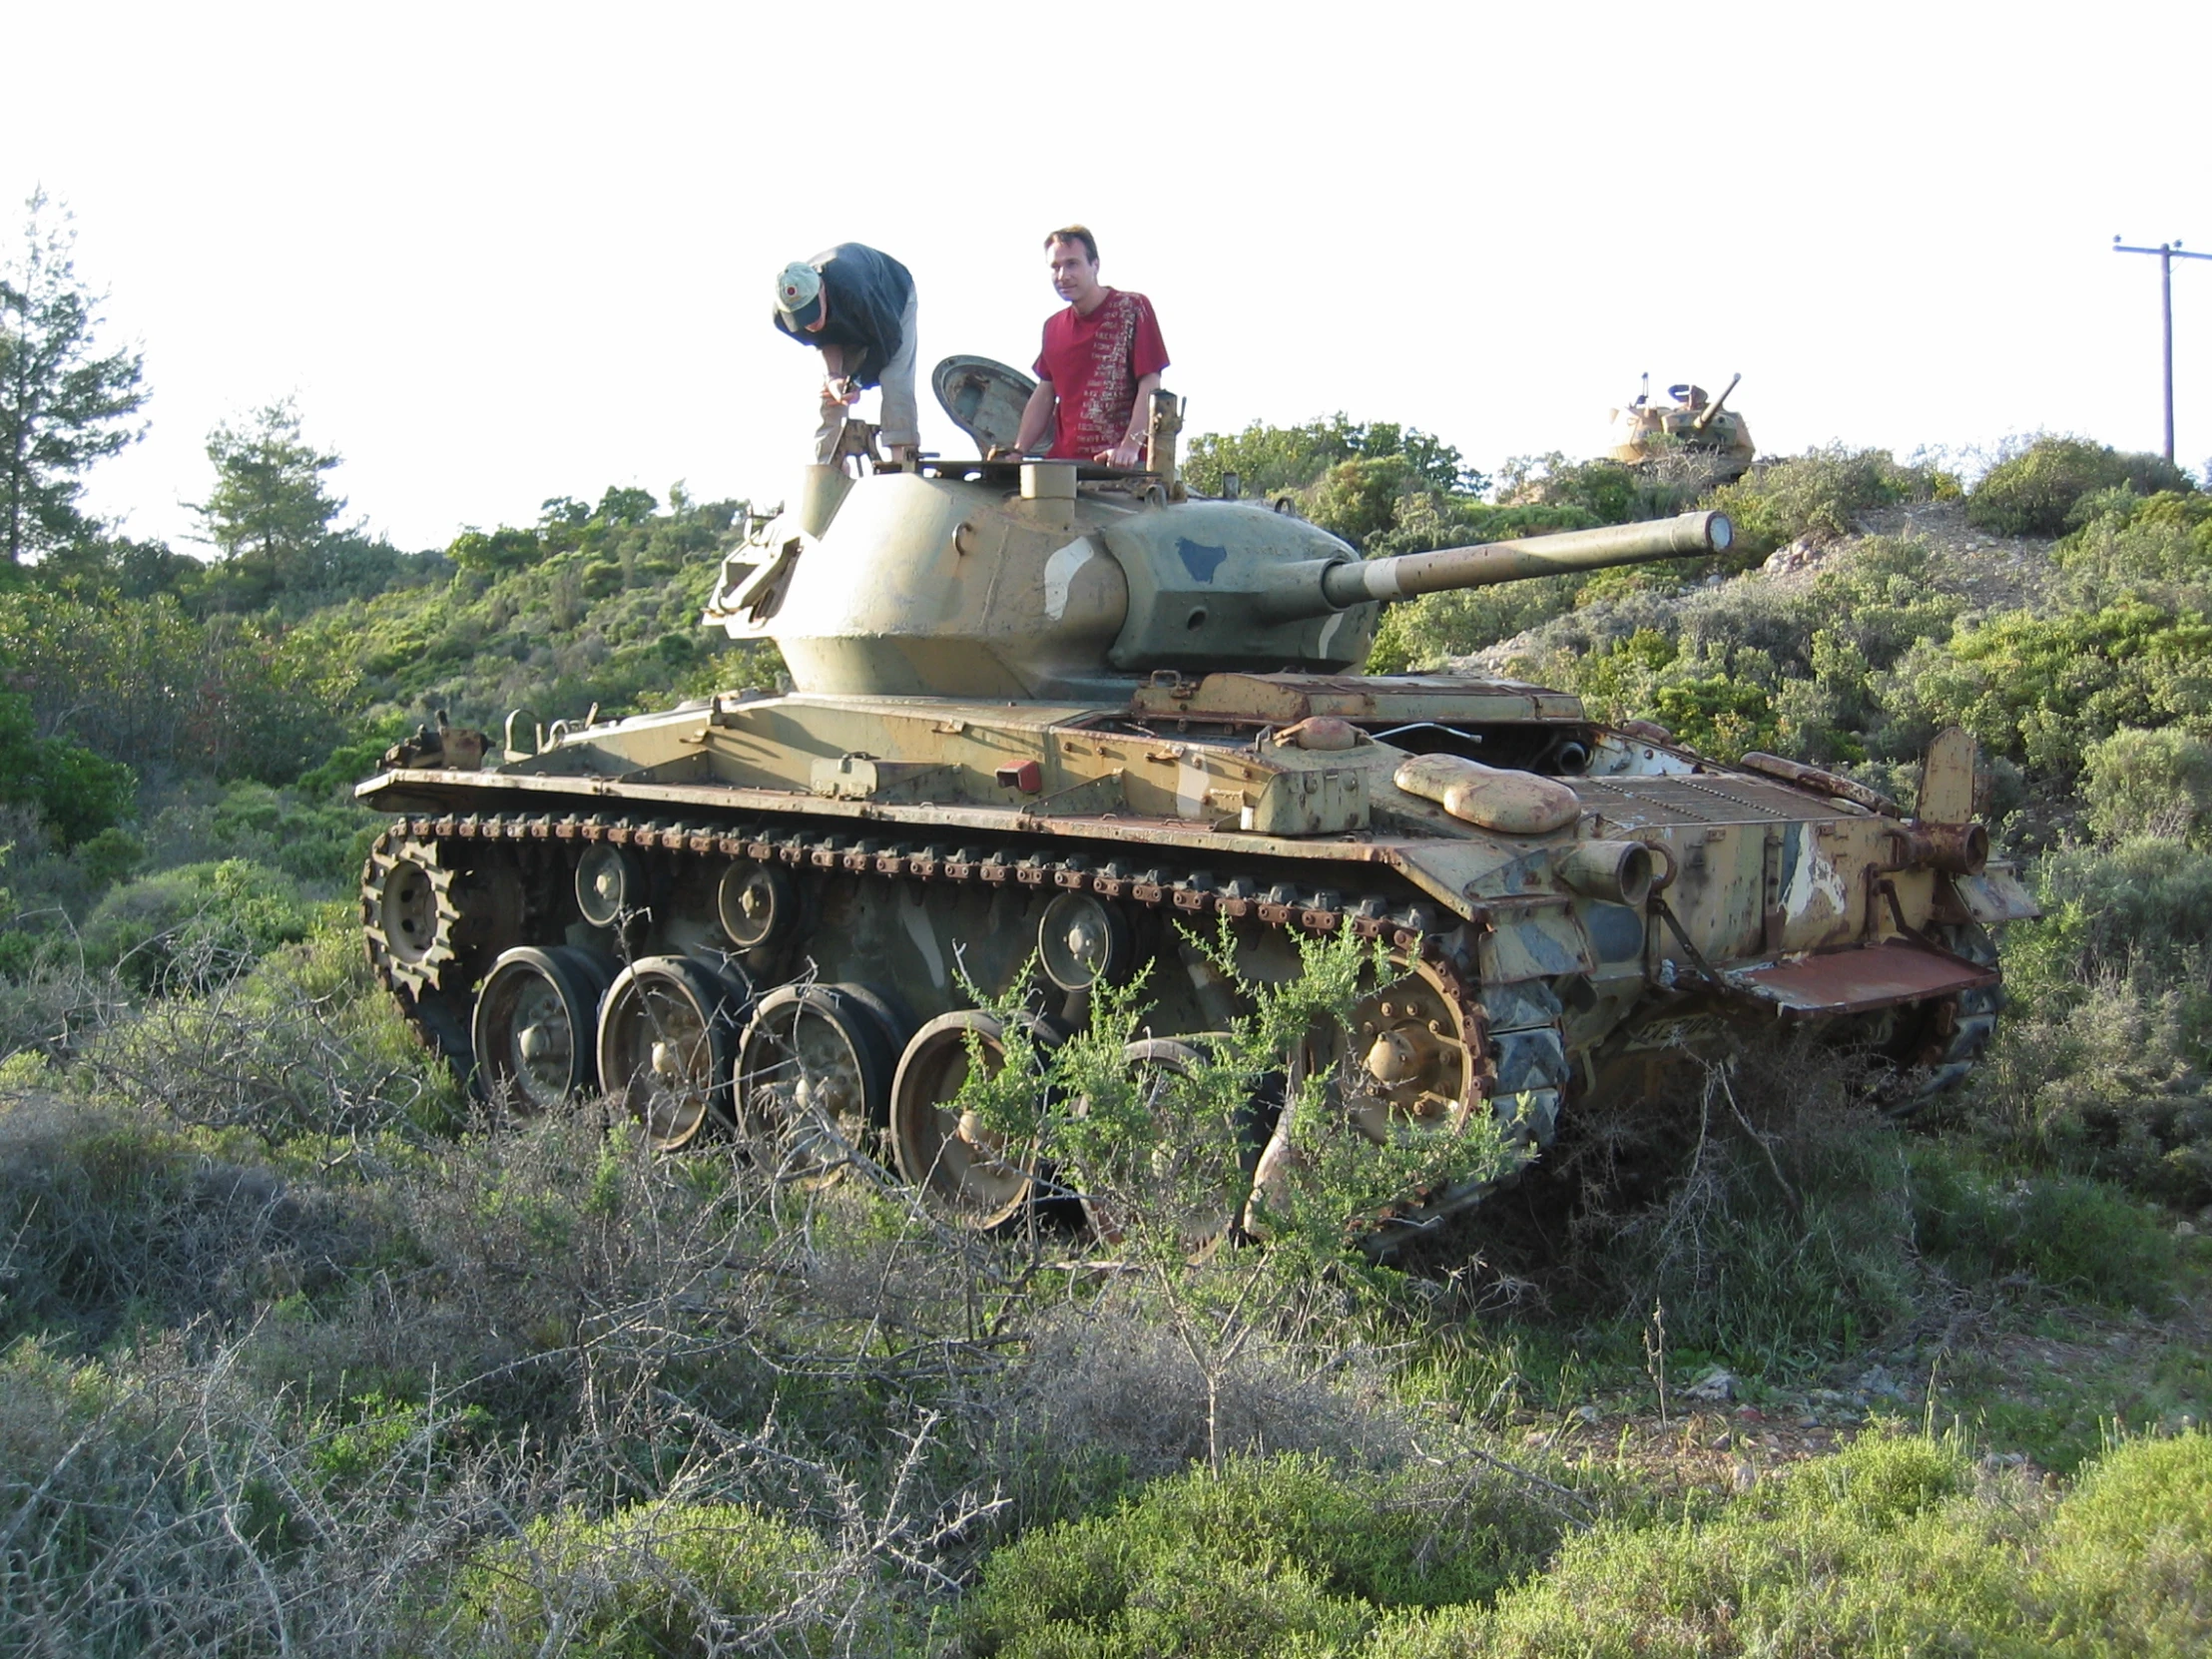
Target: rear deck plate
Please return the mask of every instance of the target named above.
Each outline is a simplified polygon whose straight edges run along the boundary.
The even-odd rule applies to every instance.
[[[1998,971],[1906,939],[1792,959],[1768,966],[1727,973],[1730,983],[1789,1017],[1847,1014],[1941,997],[1999,982]]]

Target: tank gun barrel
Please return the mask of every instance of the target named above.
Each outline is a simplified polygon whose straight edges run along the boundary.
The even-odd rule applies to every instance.
[[[1739,371],[1734,374],[1726,387],[1699,415],[1692,425],[1694,430],[1702,431],[1719,416],[1729,396],[1742,377]]]
[[[1725,552],[1733,541],[1732,524],[1723,512],[1703,511],[1661,520],[1560,533],[1334,565],[1322,572],[1316,607],[1305,614],[1321,615],[1362,603],[1402,599],[1433,592],[1479,587],[1561,573]]]

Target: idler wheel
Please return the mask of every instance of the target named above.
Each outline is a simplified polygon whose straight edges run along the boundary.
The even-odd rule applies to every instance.
[[[890,1122],[893,1153],[900,1171],[939,1215],[955,1225],[981,1232],[1000,1227],[1025,1211],[1044,1191],[1033,1145],[1012,1144],[968,1114],[948,1110],[968,1075],[970,1036],[979,1044],[984,1064],[995,1074],[1006,1062],[1004,1027],[998,1017],[980,1010],[954,1010],[924,1024],[904,1049],[892,1084]],[[1031,1032],[1039,1041],[1056,1041],[1058,1033],[1039,1021]]]
[[[364,867],[361,896],[364,935],[372,963],[396,982],[416,992],[437,987],[444,970],[457,959],[456,934],[462,917],[454,887],[456,871],[445,862],[435,841],[406,838],[388,842],[381,836]]]
[[[568,947],[518,947],[501,954],[480,989],[471,1025],[478,1085],[488,1099],[503,1101],[524,1116],[544,1112],[598,1086],[596,1043],[600,1004],[610,985],[611,965],[586,951]]]
[[[695,1138],[711,1114],[725,1110],[750,988],[734,968],[718,972],[688,957],[661,956],[642,959],[621,971],[601,1006],[596,1047],[599,1070],[606,1092],[641,1121],[655,1150],[677,1149]]]
[[[866,998],[841,985],[788,985],[763,996],[740,1044],[734,1077],[734,1102],[739,1128],[751,1141],[772,1148],[778,1176],[814,1182],[833,1177],[887,1120],[897,1051],[891,1029]]]

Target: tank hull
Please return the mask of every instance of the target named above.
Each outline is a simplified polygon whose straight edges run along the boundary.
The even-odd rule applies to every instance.
[[[368,956],[418,1028],[487,1086],[532,1075],[530,1054],[649,1055],[654,1074],[596,1079],[619,1091],[705,1089],[697,1116],[649,1117],[676,1145],[701,1123],[745,1116],[745,1046],[799,1005],[778,987],[828,986],[818,1016],[839,1060],[809,1085],[848,1087],[850,1140],[881,1148],[910,1068],[870,1083],[866,1049],[907,1056],[981,997],[1040,992],[1045,1018],[1080,1019],[1087,997],[1038,973],[1070,915],[1129,972],[1149,969],[1147,1035],[1159,1040],[1222,1031],[1244,1010],[1245,988],[1210,965],[1202,943],[1226,931],[1247,986],[1296,976],[1301,938],[1348,933],[1381,942],[1401,977],[1361,1004],[1359,1042],[1401,1057],[1360,1075],[1374,1139],[1410,1127],[1444,1140],[1480,1120],[1539,1152],[1567,1111],[1650,1088],[1655,1069],[1804,1026],[1867,1041],[1927,1089],[1955,1080],[1987,1037],[1996,993],[1989,932],[2033,908],[2006,869],[1979,867],[1959,826],[1924,825],[1803,767],[1793,777],[1720,767],[1665,742],[1588,723],[1574,699],[1511,682],[1232,672],[1194,681],[1158,674],[1123,701],[1049,704],[855,696],[729,699],[579,731],[491,772],[400,766],[360,787],[363,801],[399,815],[363,874]],[[545,952],[567,952],[605,983],[626,972],[697,1015],[698,1038],[583,1028],[636,1015],[616,994],[563,1026],[552,992],[478,1000],[495,972],[525,975]],[[1422,1226],[1480,1197],[1482,1181],[1409,1193],[1384,1231]],[[979,1174],[953,1196],[989,1211],[999,1189]],[[552,1007],[537,1023],[484,1008]]]

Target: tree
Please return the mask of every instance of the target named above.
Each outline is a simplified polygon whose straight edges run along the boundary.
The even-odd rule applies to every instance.
[[[29,197],[23,254],[0,270],[0,546],[11,566],[35,553],[78,540],[93,526],[75,504],[86,469],[142,437],[145,428],[128,420],[146,401],[140,354],[126,349],[100,356],[93,341],[105,295],[90,292],[76,275],[71,254],[75,238],[66,209],[48,221],[49,201],[41,190]]]
[[[222,423],[210,434],[206,451],[217,472],[216,486],[205,503],[191,505],[203,522],[206,540],[217,546],[229,561],[259,558],[261,579],[272,593],[307,576],[312,559],[346,502],[325,492],[322,476],[342,463],[340,455],[319,451],[303,440],[301,418],[289,397],[259,409],[243,429]]]

